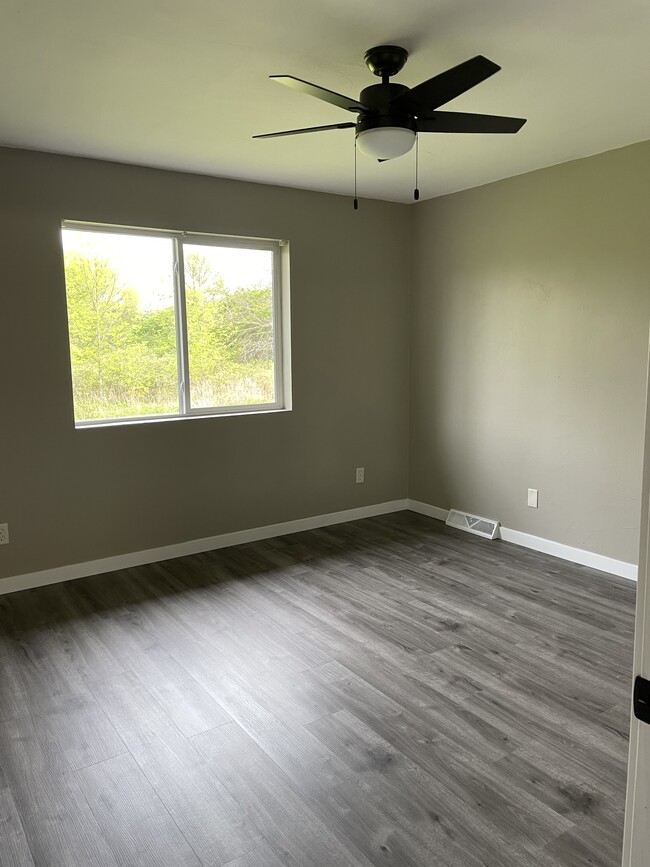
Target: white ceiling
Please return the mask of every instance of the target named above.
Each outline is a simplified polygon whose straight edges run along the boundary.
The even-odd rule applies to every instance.
[[[502,65],[502,71],[448,105],[448,109],[528,117],[528,123],[517,136],[421,135],[419,185],[424,199],[650,138],[650,0],[329,0],[89,0],[3,0],[0,27],[0,144],[73,154],[346,194],[353,192],[353,129],[263,141],[250,140],[255,133],[354,120],[355,116],[268,80],[268,74],[290,74],[355,97],[362,87],[379,82],[362,63],[366,48],[388,42],[404,46],[412,55],[396,81],[411,86],[479,53]],[[359,157],[359,195],[396,201],[412,200],[414,162],[412,154],[380,165],[366,157]]]

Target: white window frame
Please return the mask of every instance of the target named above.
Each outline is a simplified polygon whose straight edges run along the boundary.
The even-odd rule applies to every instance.
[[[257,414],[291,410],[289,289],[288,284],[288,267],[289,245],[285,240],[223,235],[185,231],[163,230],[71,220],[62,220],[61,228],[75,231],[96,232],[102,234],[119,234],[172,239],[174,260],[173,273],[177,360],[178,404],[180,410],[176,413],[83,420],[74,420],[77,428],[117,425],[230,415]],[[273,255],[273,348],[275,401],[271,403],[221,407],[192,408],[185,298],[184,243],[197,245],[270,251]]]

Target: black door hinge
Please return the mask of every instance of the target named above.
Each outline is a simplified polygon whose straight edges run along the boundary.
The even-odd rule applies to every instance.
[[[635,680],[633,698],[634,714],[640,720],[646,723],[650,724],[650,681],[638,675]]]

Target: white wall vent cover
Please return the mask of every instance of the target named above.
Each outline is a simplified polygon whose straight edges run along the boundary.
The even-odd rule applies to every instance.
[[[491,539],[495,538],[499,526],[499,522],[494,520],[476,516],[467,513],[451,509],[445,523],[450,526]]]

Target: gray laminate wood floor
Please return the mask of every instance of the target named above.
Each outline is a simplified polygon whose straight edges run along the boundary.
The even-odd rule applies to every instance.
[[[634,584],[498,542],[485,542],[407,512],[0,597],[0,865],[67,867],[97,865],[273,867],[430,867],[538,867],[619,866],[622,832],[633,626]]]

